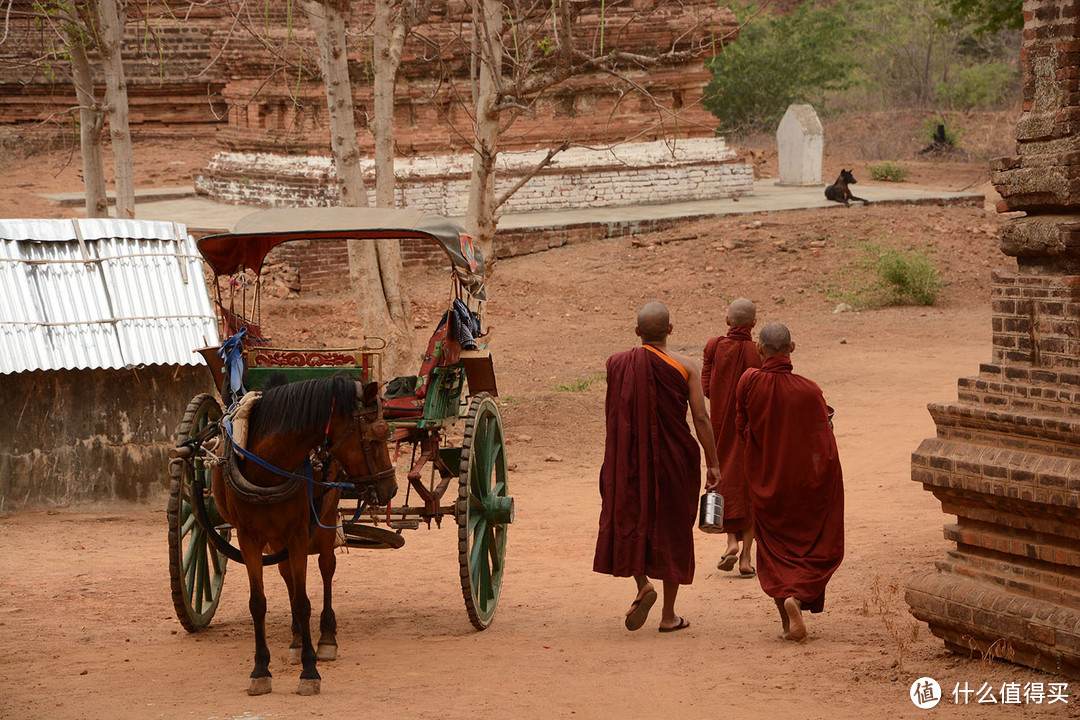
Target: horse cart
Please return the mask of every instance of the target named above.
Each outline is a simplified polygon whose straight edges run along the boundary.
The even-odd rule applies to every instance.
[[[508,491],[504,434],[490,352],[484,346],[484,260],[462,228],[445,218],[411,211],[340,208],[271,209],[244,217],[232,232],[199,239],[198,248],[214,276],[213,291],[224,343],[201,351],[220,391],[192,398],[176,431],[176,448],[170,453],[169,550],[172,599],[182,627],[193,633],[209,625],[218,605],[229,560],[246,562],[253,599],[261,592],[261,566],[277,564],[289,588],[293,611],[294,649],[304,662],[304,678],[319,677],[308,657],[307,621],[296,588],[303,590],[307,554],[319,552],[324,584],[324,611],[318,658],[336,655],[332,609],[327,617],[336,546],[379,549],[402,547],[404,531],[451,521],[456,529],[461,588],[470,622],[481,631],[493,621],[503,577],[507,531],[514,518],[513,500]],[[427,347],[417,375],[391,379],[381,378],[382,339],[368,337],[356,348],[277,348],[262,328],[263,268],[267,255],[279,245],[294,242],[316,255],[332,241],[374,242],[381,237],[436,242],[450,262],[447,308]],[[258,520],[239,519],[287,511],[300,528],[288,536],[259,529]],[[250,693],[269,692],[269,671],[260,662],[261,619],[254,612],[257,652]],[[399,474],[404,476],[404,500],[393,497]],[[259,674],[265,674],[265,687],[255,685]]]

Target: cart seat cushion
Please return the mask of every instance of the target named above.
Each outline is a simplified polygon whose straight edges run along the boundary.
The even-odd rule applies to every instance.
[[[456,364],[460,359],[461,346],[457,341],[449,337],[448,314],[445,312],[430,339],[417,376],[406,376],[395,378],[388,383],[386,397],[383,402],[384,416],[388,419],[410,419],[422,417],[425,399],[436,368]],[[411,382],[413,387],[411,391],[406,389]]]

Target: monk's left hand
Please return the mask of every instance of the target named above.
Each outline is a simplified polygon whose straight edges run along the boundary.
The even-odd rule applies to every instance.
[[[716,491],[719,487],[721,482],[721,474],[719,468],[709,468],[707,471],[707,478],[705,488],[706,492]]]

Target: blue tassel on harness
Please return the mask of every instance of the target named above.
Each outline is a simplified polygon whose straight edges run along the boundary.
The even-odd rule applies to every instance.
[[[223,360],[227,377],[234,402],[244,395],[247,391],[243,384],[244,367],[243,350],[243,341],[247,333],[247,328],[242,328],[238,332],[226,340],[218,350],[218,356]]]

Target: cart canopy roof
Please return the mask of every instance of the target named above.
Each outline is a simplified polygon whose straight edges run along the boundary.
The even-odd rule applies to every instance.
[[[471,295],[483,300],[484,264],[479,248],[474,247],[472,239],[460,225],[444,217],[417,211],[380,208],[331,207],[327,208],[280,208],[261,211],[242,217],[231,233],[206,236],[198,241],[198,249],[216,274],[231,274],[244,267],[259,273],[266,255],[276,246],[286,242],[300,240],[414,238],[431,240],[439,244],[450,259],[454,272]]]

